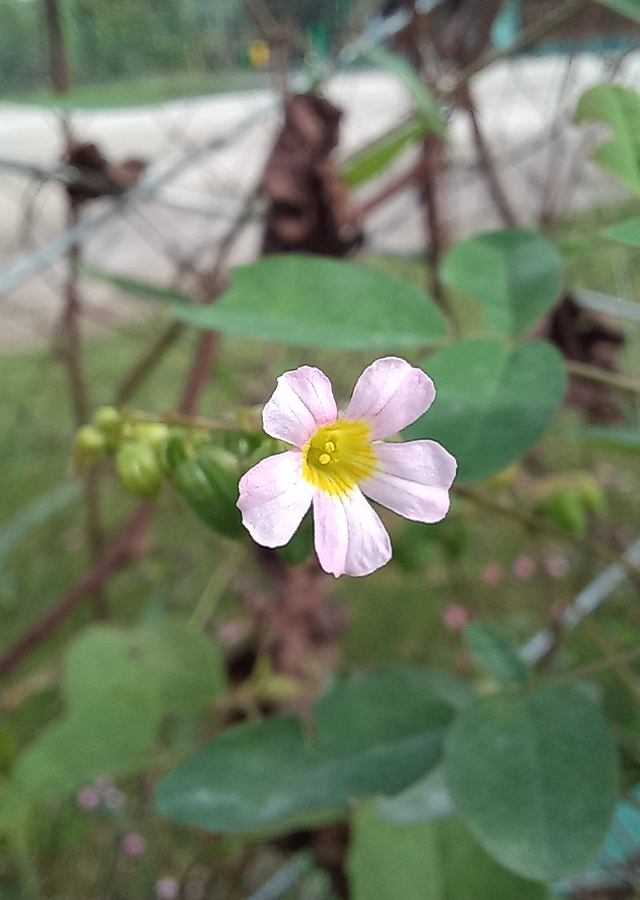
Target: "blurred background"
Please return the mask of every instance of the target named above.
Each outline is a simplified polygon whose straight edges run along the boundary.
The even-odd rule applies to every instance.
[[[155,505],[153,535],[133,530],[128,555],[107,583],[77,599],[73,586],[101,560],[125,521],[136,522],[136,505],[110,471],[81,483],[73,478],[71,454],[74,432],[103,404],[134,406],[157,416],[173,408],[210,417],[266,402],[278,374],[304,362],[330,372],[342,400],[374,353],[302,349],[227,337],[215,351],[214,377],[195,387],[188,373],[203,351],[200,336],[173,321],[169,304],[177,298],[210,295],[229,266],[254,261],[265,251],[265,198],[270,189],[265,167],[284,125],[283,99],[316,87],[331,104],[318,112],[340,188],[332,248],[275,237],[275,252],[299,249],[350,258],[438,293],[436,266],[451,241],[492,229],[533,227],[555,242],[564,262],[563,311],[542,327],[569,360],[640,378],[639,251],[593,240],[603,226],[640,211],[638,200],[590,161],[603,126],[573,124],[576,103],[588,88],[604,82],[640,89],[640,25],[600,3],[547,0],[385,0],[0,0],[0,675],[0,775],[7,778],[18,757],[64,709],[59,662],[70,640],[96,617],[130,624],[166,611],[186,619],[210,587],[212,561],[225,558],[227,545],[194,517],[180,496],[163,492]],[[495,619],[515,644],[523,644],[542,629],[557,628],[563,612],[603,569],[599,559],[455,503],[448,519],[433,528],[393,521],[394,563],[371,578],[339,582],[330,589],[338,614],[332,666],[419,662],[468,675],[472,665],[459,634],[469,620]],[[133,773],[115,781],[107,775],[50,804],[2,846],[0,897],[245,899],[279,871],[294,849],[312,854],[266,897],[331,898],[339,895],[344,835],[339,829],[287,843],[258,844],[172,826],[153,813],[152,774]],[[514,466],[488,486],[538,504],[582,479],[580,508],[558,513],[562,527],[589,534],[621,554],[639,537],[640,467],[636,453],[564,440],[577,423],[612,424],[637,417],[636,399],[614,400],[606,387],[573,381],[567,406],[525,464]],[[262,689],[243,579],[230,572],[207,626],[221,644],[237,694],[228,721],[242,720]],[[447,141],[411,137],[370,177],[354,167],[377,142],[403,132],[422,99],[408,71],[446,96]],[[575,664],[586,658],[593,643],[622,650],[640,641],[636,586],[627,582],[615,586],[593,632],[577,637],[569,652]],[[573,897],[632,897],[637,884],[638,824],[633,820],[619,837],[613,875],[608,869],[591,895],[582,881],[561,888]],[[614,678],[602,690],[622,730],[637,714]],[[637,784],[640,762],[637,738],[629,741],[626,781]],[[193,743],[195,731],[179,723],[167,743],[174,749]],[[456,311],[472,334],[478,311],[458,297]]]

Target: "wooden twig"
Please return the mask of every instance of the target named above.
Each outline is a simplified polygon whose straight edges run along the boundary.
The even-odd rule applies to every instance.
[[[16,667],[28,653],[51,635],[55,629],[85,601],[87,597],[102,589],[113,575],[135,559],[142,555],[146,548],[146,529],[151,514],[152,506],[148,503],[141,503],[137,508],[114,548],[108,553],[66,593],[59,599],[57,603],[11,646],[0,657],[0,677],[6,675]]]

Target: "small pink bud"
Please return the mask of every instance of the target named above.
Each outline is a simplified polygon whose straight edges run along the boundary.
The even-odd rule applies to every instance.
[[[525,556],[521,556],[513,563],[512,572],[515,578],[525,581],[531,579],[535,572],[536,566],[535,562],[530,558]]]
[[[504,573],[503,567],[499,563],[494,563],[486,566],[483,571],[482,575],[482,579],[485,584],[489,586],[497,586],[502,580]]]
[[[180,891],[180,885],[177,879],[173,877],[164,877],[166,878],[159,879],[155,887],[155,894],[156,900],[176,900]]]
[[[137,833],[129,833],[122,838],[121,845],[121,851],[125,856],[132,857],[137,857],[143,855],[146,849],[146,841],[144,837]]]
[[[559,553],[549,553],[545,559],[545,567],[549,576],[555,579],[561,579],[566,575],[569,567],[569,563],[566,557]]]
[[[97,790],[89,785],[79,790],[76,795],[76,803],[78,807],[84,811],[91,811],[96,809],[100,803],[100,796]]]
[[[466,608],[457,604],[451,604],[444,608],[442,616],[445,627],[450,630],[458,630],[464,628],[469,619],[469,614]]]

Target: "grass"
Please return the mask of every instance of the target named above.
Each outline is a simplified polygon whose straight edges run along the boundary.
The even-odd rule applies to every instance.
[[[74,87],[69,93],[62,96],[46,89],[18,93],[0,94],[0,100],[30,105],[70,108],[103,108],[124,107],[155,104],[183,98],[204,96],[218,93],[259,89],[267,89],[272,86],[269,74],[260,70],[235,68],[212,72],[177,72],[99,85],[89,85]]]

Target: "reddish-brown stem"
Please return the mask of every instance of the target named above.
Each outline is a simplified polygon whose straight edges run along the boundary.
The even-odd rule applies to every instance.
[[[185,326],[180,322],[172,322],[152,344],[148,350],[136,363],[122,382],[116,394],[115,402],[116,406],[125,405],[136,392],[163,358],[165,354],[174,344],[183,333]]]
[[[60,325],[61,354],[68,376],[76,429],[86,423],[90,417],[90,401],[82,359],[81,334],[80,330],[81,302],[78,289],[78,273],[80,258],[80,247],[72,247],[68,254],[68,271],[65,286],[64,307]],[[83,487],[83,501],[85,521],[85,535],[91,562],[95,565],[99,560],[103,542],[103,534],[100,513],[99,469],[94,469],[85,476]],[[95,611],[98,618],[108,618],[108,605],[106,597],[102,591],[96,591],[94,595]],[[70,204],[68,218],[70,228],[79,222],[78,208]]]
[[[511,228],[517,228],[519,224],[517,217],[510,204],[499,177],[490,151],[479,123],[476,108],[468,86],[461,91],[460,102],[468,113],[472,126],[476,148],[481,170],[484,176],[490,196],[503,221],[504,225]]]
[[[192,415],[196,412],[199,399],[209,376],[219,343],[219,332],[205,332],[199,341],[189,379],[178,408],[180,413],[184,415]]]
[[[4,676],[14,669],[32,649],[43,641],[70,615],[79,607],[88,596],[101,590],[111,576],[142,554],[146,547],[146,530],[152,507],[147,503],[142,503],[137,508],[114,548],[108,553],[86,574],[43,616],[0,657],[0,676]]]
[[[357,211],[357,216],[359,220],[363,219],[379,206],[402,191],[414,186],[423,169],[423,163],[421,159],[419,162],[405,173],[386,185],[375,195],[367,201],[360,205]]]

